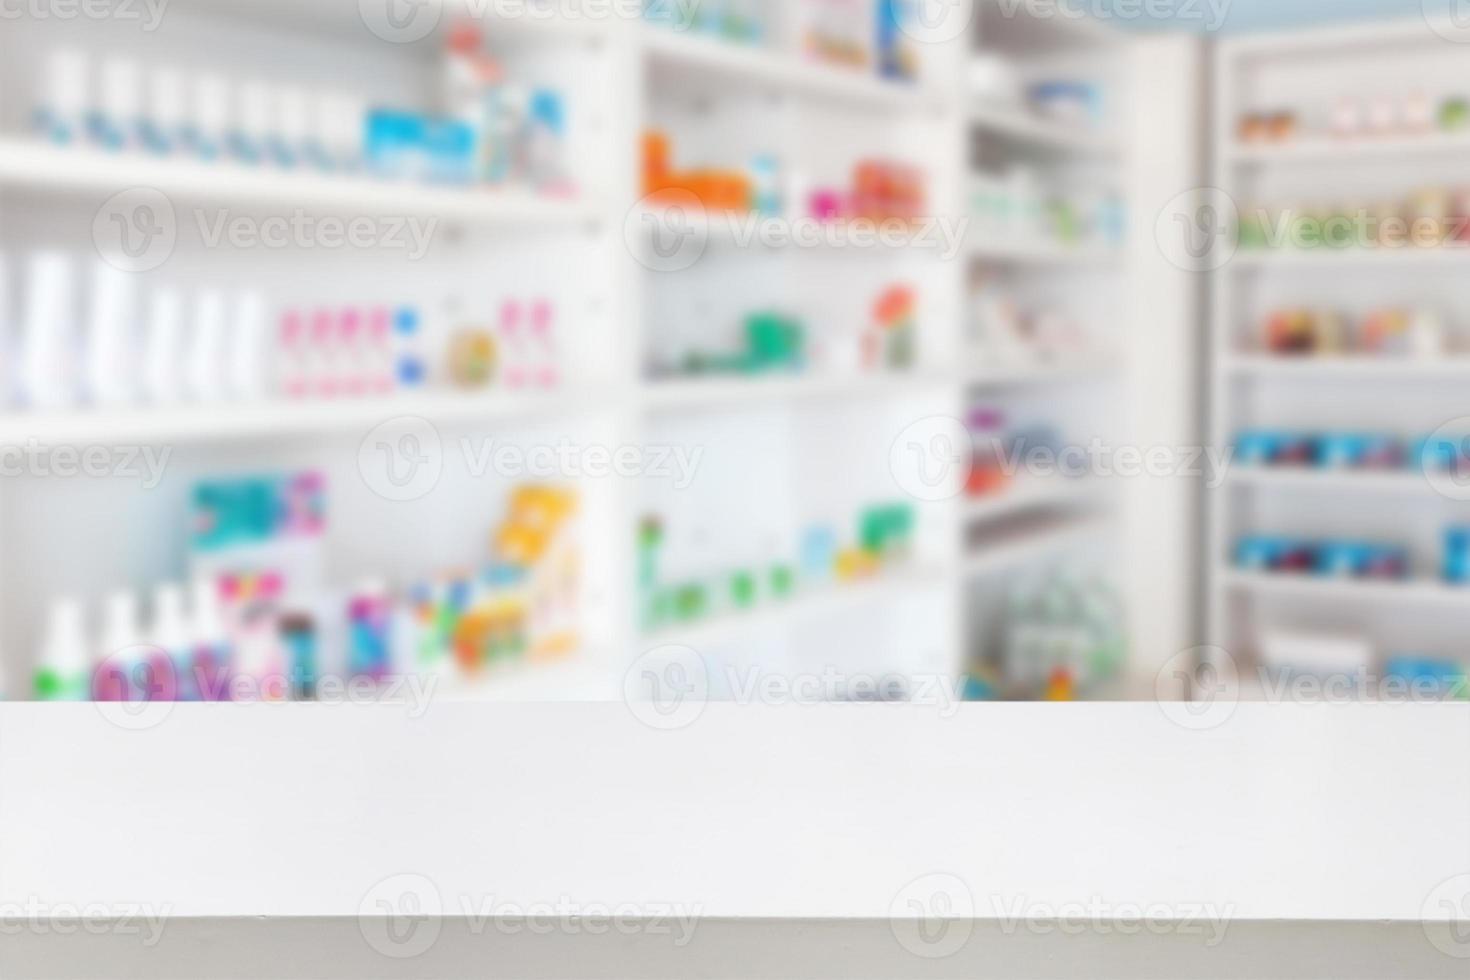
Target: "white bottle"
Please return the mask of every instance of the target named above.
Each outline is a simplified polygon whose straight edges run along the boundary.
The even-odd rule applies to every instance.
[[[103,126],[100,138],[108,149],[131,149],[139,146],[143,129],[143,80],[141,63],[132,58],[113,56],[102,63],[99,96],[100,115]]]
[[[21,371],[27,403],[35,409],[56,409],[68,406],[75,401],[75,279],[72,259],[64,253],[47,251],[34,254],[29,262]]]
[[[264,397],[267,384],[266,378],[265,351],[267,324],[266,301],[260,292],[252,290],[243,292],[235,298],[233,326],[228,339],[229,351],[227,366],[230,393],[235,398],[246,401],[258,401]]]
[[[144,638],[139,623],[137,598],[129,591],[118,591],[109,595],[104,602],[102,627],[99,633],[95,660],[98,665],[96,673],[96,697],[104,701],[133,702],[140,700],[144,692],[142,685],[146,678],[141,668],[144,662]]]
[[[213,74],[203,74],[194,79],[189,135],[190,149],[194,154],[208,160],[214,160],[223,155],[229,137],[231,124],[230,105],[230,84],[224,77]]]
[[[197,700],[198,681],[193,675],[193,660],[191,646],[191,632],[185,613],[185,595],[182,586],[166,584],[158,587],[154,597],[154,619],[150,635],[150,644],[155,650],[155,667],[153,681],[157,686],[152,693],[155,698],[180,701]]]
[[[220,701],[229,699],[230,646],[220,603],[219,589],[214,581],[203,577],[194,583],[192,591],[192,617],[190,621],[190,656],[192,668],[198,680],[197,693],[203,700]]]
[[[92,660],[89,654],[82,605],[76,599],[64,598],[53,602],[48,613],[46,633],[41,650],[39,666],[36,675],[36,693],[39,699],[54,701],[85,701],[91,698],[91,676]]]
[[[134,327],[137,304],[135,281],[132,276],[101,260],[94,265],[89,323],[84,348],[84,380],[90,397],[99,407],[117,407],[135,403],[137,395],[138,348]]]
[[[45,61],[42,103],[36,119],[37,127],[42,137],[58,144],[68,144],[80,141],[86,131],[90,109],[88,58],[84,52],[71,48],[58,48],[49,53]]]
[[[224,295],[216,290],[204,290],[197,296],[185,370],[185,390],[192,401],[213,402],[222,398],[223,362],[227,339],[227,307]]]
[[[269,84],[260,80],[251,80],[242,84],[239,91],[238,116],[233,150],[237,159],[252,164],[266,162],[271,145],[274,127],[274,92]]]
[[[155,153],[166,154],[176,152],[184,140],[189,127],[186,84],[182,72],[171,66],[164,65],[154,67],[149,74],[149,98],[147,110],[147,147]]]
[[[184,354],[183,345],[183,300],[177,290],[170,288],[159,288],[154,293],[151,300],[145,339],[142,371],[145,397],[151,403],[164,406],[176,404],[184,398],[183,371]]]
[[[278,162],[291,166],[299,165],[307,161],[310,154],[312,135],[310,101],[306,92],[299,88],[283,86],[277,90],[274,129],[274,145],[279,158]]]

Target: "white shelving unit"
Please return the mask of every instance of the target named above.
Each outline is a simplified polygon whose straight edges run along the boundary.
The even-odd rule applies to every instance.
[[[320,466],[346,495],[343,524],[392,527],[383,538],[332,536],[328,562],[336,573],[409,577],[473,558],[462,542],[477,537],[506,481],[478,495],[472,477],[455,471],[429,499],[395,508],[365,493],[354,479],[358,443],[384,420],[418,417],[445,431],[529,444],[569,435],[606,445],[674,445],[706,452],[697,486],[675,494],[645,481],[600,481],[586,487],[587,650],[561,664],[499,672],[449,692],[453,697],[620,697],[620,673],[651,647],[685,643],[713,661],[735,658],[762,668],[799,671],[810,652],[857,669],[959,676],[969,665],[965,596],[986,571],[1041,560],[1096,538],[1103,497],[1088,484],[1031,488],[998,501],[918,503],[914,557],[873,581],[800,591],[788,601],[645,632],[634,578],[639,520],[658,512],[684,548],[670,562],[695,574],[791,554],[802,522],[827,520],[847,532],[858,507],[908,499],[888,459],[897,435],[920,418],[962,415],[972,395],[1063,402],[1117,384],[1116,360],[1104,356],[1024,365],[975,359],[966,347],[966,275],[979,264],[1033,283],[1121,282],[1129,260],[1119,247],[972,238],[954,261],[922,248],[743,247],[730,222],[712,220],[707,250],[693,269],[667,276],[640,264],[636,228],[647,223],[636,150],[648,128],[669,132],[680,162],[736,167],[765,152],[808,183],[846,183],[859,157],[903,160],[924,170],[931,210],[952,219],[964,213],[970,154],[1041,155],[1047,166],[1120,168],[1127,136],[1117,124],[1089,132],[975,101],[963,83],[971,50],[1002,51],[1028,74],[1082,72],[1124,92],[1129,44],[1108,30],[1063,19],[1003,18],[994,0],[978,0],[970,34],[944,44],[920,44],[921,80],[905,85],[805,58],[790,9],[771,3],[762,44],[741,44],[634,20],[527,17],[487,23],[490,45],[514,70],[569,92],[578,195],[552,199],[512,190],[444,189],[47,146],[28,137],[26,116],[40,53],[59,40],[225,72],[358,87],[365,98],[431,104],[437,51],[453,18],[484,6],[438,0],[418,10],[435,21],[427,36],[396,45],[372,36],[358,10],[282,1],[176,0],[156,38],[123,37],[113,25],[32,25],[0,42],[11,59],[0,116],[0,247],[43,241],[79,251],[90,248],[90,221],[100,202],[129,187],[154,187],[177,205],[262,213],[435,217],[447,230],[424,263],[407,269],[312,256],[220,254],[181,238],[174,266],[188,278],[224,278],[307,295],[410,283],[423,304],[475,290],[539,289],[555,297],[576,356],[557,392],[427,393],[388,400],[6,413],[0,417],[0,445],[160,444],[176,454],[161,494],[136,501],[100,485],[53,498],[38,478],[0,490],[0,536],[13,556],[41,549],[75,507],[109,510],[136,528],[181,521],[188,481],[217,472]],[[918,365],[904,373],[821,372],[779,377],[669,377],[654,368],[654,351],[765,304],[802,313],[816,342],[854,328],[866,310],[853,282],[907,283],[922,306]],[[79,575],[79,529],[24,572],[8,559],[0,570],[0,665],[13,684],[30,676],[42,605],[57,592],[75,592],[91,606],[116,585],[143,589],[182,574],[175,540],[111,549]],[[1041,511],[1066,518],[1062,525],[966,551],[967,526]],[[230,54],[209,67],[197,52],[223,50]]]
[[[1072,243],[988,227],[978,216],[967,241],[967,278],[997,284],[1029,311],[1055,304],[1086,324],[1094,348],[1073,356],[1040,358],[1030,363],[1001,355],[977,336],[968,300],[962,329],[969,338],[962,381],[968,403],[998,407],[1010,421],[1053,426],[1065,443],[1084,444],[1094,438],[1115,442],[1119,431],[1104,419],[1121,378],[1130,258],[1124,244],[1095,237]],[[1125,192],[1130,135],[1126,122],[1133,42],[1110,27],[1084,19],[1038,16],[994,2],[979,2],[969,43],[970,59],[1002,60],[1021,84],[1057,79],[1089,81],[1103,93],[1102,119],[1097,125],[1048,119],[1025,106],[972,89],[968,72],[961,123],[966,129],[967,178],[1004,179],[1012,167],[1024,167],[1064,185],[1072,194]],[[1005,490],[967,502],[961,517],[968,543],[961,567],[966,581],[966,648],[971,664],[1005,676],[1010,647],[994,630],[1006,619],[1005,596],[1017,582],[1064,562],[1097,568],[1120,527],[1117,498],[1106,480],[1020,476]],[[1039,696],[1040,691],[1001,690],[1002,697]]]
[[[1313,432],[1385,432],[1412,441],[1469,412],[1463,392],[1470,365],[1456,338],[1470,316],[1462,284],[1470,248],[1243,249],[1213,274],[1211,438],[1215,446],[1230,446],[1243,428]],[[1441,582],[1442,529],[1470,520],[1465,504],[1437,491],[1417,467],[1404,472],[1251,468],[1238,464],[1213,498],[1206,558],[1210,573],[1207,636],[1246,669],[1254,669],[1263,632],[1280,629],[1367,637],[1380,657],[1399,651],[1448,656],[1460,653],[1470,591]],[[1226,39],[1216,46],[1215,185],[1231,196],[1241,209],[1331,206],[1405,198],[1426,186],[1455,185],[1470,146],[1463,134],[1436,132],[1344,138],[1328,135],[1335,99],[1375,94],[1390,98],[1464,96],[1464,52],[1415,16],[1401,22]],[[1448,326],[1452,346],[1439,358],[1377,357],[1368,354],[1278,357],[1265,350],[1260,334],[1266,314],[1281,307],[1332,310],[1352,322],[1376,308],[1434,309]],[[1414,576],[1407,582],[1348,580],[1243,571],[1235,566],[1235,543],[1246,534],[1281,534],[1303,538],[1376,541],[1408,547]],[[1294,139],[1274,144],[1246,144],[1237,136],[1237,122],[1250,111],[1294,110],[1300,131]]]

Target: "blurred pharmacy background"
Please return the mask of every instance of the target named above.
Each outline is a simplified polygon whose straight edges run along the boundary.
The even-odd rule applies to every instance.
[[[1238,683],[1247,696],[1304,697],[1331,678],[1343,697],[1464,697],[1470,593],[1470,310],[1459,263],[1470,262],[1470,22],[1394,1],[1316,3],[975,0],[143,0],[94,5],[38,0],[5,8],[0,63],[0,690],[11,700],[631,700],[658,723],[698,700],[1067,700],[1207,696]]]

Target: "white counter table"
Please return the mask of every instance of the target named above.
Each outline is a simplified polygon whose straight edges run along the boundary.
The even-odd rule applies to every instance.
[[[420,718],[400,707],[181,706],[149,729],[125,732],[89,706],[0,706],[0,977],[655,977],[1232,977],[1470,977],[1470,706],[1239,706],[1223,725],[1195,732],[1169,721],[1159,706],[968,706],[956,714],[902,706],[711,707],[684,729],[660,732],[620,705],[463,705],[436,705]]]

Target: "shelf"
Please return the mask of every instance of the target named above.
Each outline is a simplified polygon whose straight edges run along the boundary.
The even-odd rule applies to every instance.
[[[995,387],[1061,383],[1076,381],[1105,380],[1118,375],[1118,365],[1110,358],[1102,357],[1091,360],[1007,365],[1009,364],[981,365],[972,367],[963,373],[963,382],[972,387]]]
[[[1310,598],[1348,602],[1400,602],[1470,609],[1470,586],[1455,586],[1433,580],[1387,581],[1318,578],[1297,574],[1253,572],[1231,568],[1222,575],[1225,586],[1236,591],[1275,596]]]
[[[944,568],[916,568],[887,570],[872,578],[801,592],[784,601],[769,601],[749,611],[720,614],[695,623],[663,627],[644,633],[641,646],[645,649],[667,646],[682,646],[700,651],[736,641],[757,630],[787,628],[805,621],[834,617],[917,592],[942,590],[955,580]]]
[[[617,662],[609,651],[584,651],[564,658],[545,662],[523,663],[491,670],[479,677],[469,678],[458,676],[443,678],[433,686],[431,698],[443,702],[605,702],[622,700],[621,671],[626,668]]]
[[[1085,478],[1041,477],[1017,480],[1011,487],[999,493],[967,500],[964,509],[964,517],[967,522],[977,523],[997,520],[1027,511],[1081,505],[1097,499],[1106,491],[1097,481]]]
[[[968,254],[975,260],[999,263],[1049,265],[1108,265],[1122,263],[1123,249],[1118,246],[1087,244],[1070,244],[1054,242],[994,238],[987,235],[976,235],[967,244]]]
[[[713,79],[730,81],[778,95],[794,94],[862,109],[907,112],[943,106],[943,97],[912,84],[887,81],[858,69],[851,70],[802,61],[795,57],[779,54],[758,46],[730,42],[650,24],[641,31],[642,44],[653,65],[690,82],[688,88],[698,92]]]
[[[1296,249],[1292,248],[1239,250],[1226,267],[1238,270],[1320,268],[1332,270],[1371,267],[1412,269],[1417,268],[1451,268],[1461,272],[1470,268],[1470,246],[1420,248],[1407,247],[1395,248]]]
[[[1366,160],[1381,160],[1401,165],[1405,156],[1456,155],[1470,155],[1470,132],[1437,133],[1379,138],[1368,137],[1341,139],[1330,137],[1313,137],[1278,143],[1249,144],[1235,143],[1227,150],[1228,160],[1239,166],[1260,166],[1271,164],[1345,163]]]
[[[257,0],[170,0],[169,9],[268,26],[286,25],[297,30],[377,44],[384,40],[371,32],[368,16],[404,18],[404,31],[416,38],[418,24],[427,25],[428,37],[436,39],[457,17],[468,17],[484,23],[492,38],[532,41],[592,40],[608,36],[623,24],[613,4],[604,16],[568,17],[577,6],[483,0],[414,0],[413,5],[396,12],[389,4],[324,3],[319,0]],[[609,9],[609,4],[596,9]]]
[[[555,392],[539,393],[419,394],[373,399],[204,405],[118,410],[82,410],[63,412],[11,413],[0,415],[0,445],[139,442],[236,440],[359,431],[364,435],[373,427],[396,417],[420,417],[432,423],[448,425],[573,414],[596,407],[597,400],[590,391],[574,399]]]
[[[974,125],[1012,140],[1045,148],[1076,153],[1113,157],[1121,155],[1121,145],[1117,139],[1086,124],[1072,125],[1057,122],[1034,115],[1022,109],[982,103],[970,107],[969,120]]]
[[[1048,558],[1058,553],[1094,540],[1110,527],[1110,521],[1098,518],[1088,518],[1049,523],[1032,530],[1020,530],[1007,534],[1004,539],[973,550],[964,561],[964,573],[968,579],[1005,571],[1017,565]]]
[[[1300,467],[1235,466],[1228,472],[1231,484],[1265,488],[1277,488],[1340,492],[1419,495],[1433,493],[1435,488],[1421,471],[1383,471],[1309,468]]]
[[[30,140],[4,139],[0,141],[0,184],[53,191],[113,193],[129,187],[154,188],[173,199],[275,208],[301,208],[317,213],[437,217],[456,222],[560,227],[595,226],[599,219],[597,209],[579,200],[549,198],[518,190],[438,188],[359,177],[344,177],[130,153],[115,154],[88,148],[59,147]]]
[[[1448,356],[1436,360],[1366,356],[1315,356],[1293,357],[1265,354],[1245,354],[1226,357],[1223,363],[1225,371],[1235,374],[1293,379],[1382,378],[1386,379],[1429,380],[1440,378],[1454,380],[1470,380],[1470,356]]]
[[[843,377],[802,376],[794,374],[758,377],[713,377],[701,379],[650,382],[645,386],[644,403],[648,409],[661,411],[732,406],[758,407],[774,401],[781,401],[914,394],[943,389],[953,384],[954,378],[932,373],[876,373]]]

